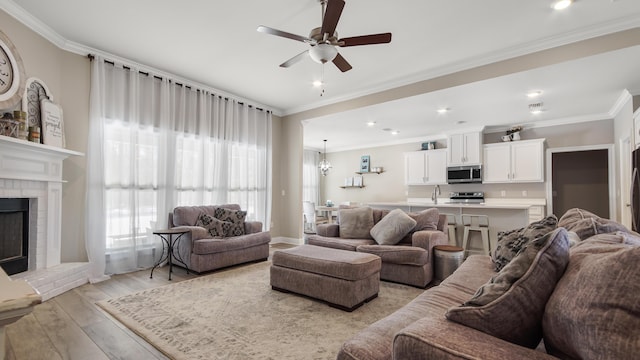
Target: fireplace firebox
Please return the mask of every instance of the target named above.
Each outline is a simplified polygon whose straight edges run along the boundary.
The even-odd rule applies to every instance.
[[[0,201],[0,265],[8,275],[16,274],[22,272],[27,271],[28,267],[29,224],[29,199],[25,198],[2,198]]]

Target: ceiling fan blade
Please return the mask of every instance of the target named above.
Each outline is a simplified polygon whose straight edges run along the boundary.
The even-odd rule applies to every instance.
[[[306,50],[301,53],[293,57],[281,64],[280,63],[280,67],[287,68],[296,63],[302,60],[308,52],[308,50]]]
[[[334,59],[333,58],[333,62],[343,73],[352,69],[352,66],[338,53]]]
[[[345,4],[344,0],[328,0],[327,5],[324,16],[321,30],[321,34],[324,36],[325,32],[329,34],[329,37],[333,36]]]
[[[298,35],[283,31],[264,26],[260,25],[257,29],[258,32],[269,34],[286,38],[311,44],[315,44],[315,41],[307,37]]]
[[[366,45],[378,44],[387,43],[391,42],[392,33],[382,33],[380,34],[375,34],[360,36],[344,38],[338,41],[338,45],[343,47]]]

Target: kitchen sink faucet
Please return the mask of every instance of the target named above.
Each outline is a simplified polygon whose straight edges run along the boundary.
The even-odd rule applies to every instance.
[[[437,204],[437,196],[441,194],[441,192],[439,186],[440,185],[435,185],[431,198],[434,204]]]

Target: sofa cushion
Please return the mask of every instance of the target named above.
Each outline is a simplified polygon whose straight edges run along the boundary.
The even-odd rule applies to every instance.
[[[525,227],[505,232],[499,232],[496,248],[492,254],[492,260],[495,264],[496,271],[500,271],[505,266],[519,253],[521,252],[528,243],[538,238],[543,236],[557,227],[558,220],[555,215],[551,215],[543,219],[532,223]]]
[[[214,213],[214,217],[226,223],[222,225],[225,229],[225,236],[231,237],[234,236],[241,236],[245,234],[245,228],[244,224],[247,213],[246,211],[238,210],[225,209],[220,207],[215,209]]]
[[[423,248],[410,246],[390,245],[362,245],[357,247],[357,251],[372,254],[380,257],[385,264],[394,264],[407,265],[422,266],[428,263],[429,256],[427,251]]]
[[[574,208],[566,211],[559,221],[558,225],[576,233],[578,237],[582,240],[589,238],[594,235],[605,233],[610,233],[618,231],[629,232],[631,231],[623,225],[610,219],[602,218],[586,210],[578,208]]]
[[[368,207],[357,207],[359,208],[347,209],[339,209],[340,227],[339,232],[341,238],[352,239],[371,239],[370,231],[374,224],[372,208]]]
[[[202,239],[194,241],[192,250],[193,254],[204,255],[240,250],[258,246],[268,245],[271,239],[269,232],[260,232],[236,237],[232,237],[221,239]]]
[[[392,245],[396,244],[412,230],[417,222],[401,209],[394,209],[370,229],[370,234],[377,243],[381,245]]]
[[[437,227],[439,219],[439,212],[437,208],[430,208],[417,213],[408,213],[408,215],[416,221],[416,224],[412,231],[433,230],[437,230]]]
[[[374,240],[370,239],[344,239],[337,237],[328,237],[317,235],[311,235],[307,237],[307,243],[311,245],[321,246],[326,247],[343,250],[352,251],[356,251],[357,247],[363,245],[372,245],[376,244]]]
[[[543,319],[544,342],[549,353],[562,358],[601,359],[630,359],[640,355],[640,338],[638,334],[640,327],[640,302],[637,297],[640,292],[640,246],[621,243],[615,244],[598,236],[579,243],[571,249],[570,262],[564,275],[557,285],[547,304]]]
[[[240,210],[240,206],[237,204],[225,204],[223,205],[218,205],[214,206],[210,205],[202,206],[179,206],[174,208],[172,221],[174,226],[194,226],[198,218],[201,213],[205,213],[211,216],[215,217],[214,215],[215,209],[220,208],[224,208],[234,210]]]
[[[542,318],[546,304],[556,284],[564,272],[569,260],[569,247],[566,229],[559,228],[554,231],[533,240],[517,256],[486,284],[479,288],[475,295],[461,306],[452,308],[446,313],[447,319],[460,323],[513,343],[535,349],[542,337]]]
[[[223,226],[224,222],[209,215],[205,213],[201,213],[196,222],[195,226],[198,226],[207,229],[208,234],[213,238],[223,238],[226,236],[225,229],[230,228],[227,226]]]

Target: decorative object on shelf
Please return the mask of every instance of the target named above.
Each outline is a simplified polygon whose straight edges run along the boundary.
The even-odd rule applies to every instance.
[[[354,184],[354,178],[352,177],[349,177],[345,178],[344,182],[344,186],[353,186]]]
[[[42,140],[43,144],[64,148],[65,144],[64,136],[63,115],[62,108],[58,105],[48,100],[44,100],[41,102],[42,120]]]
[[[327,140],[325,138],[324,143],[324,149],[323,158],[320,162],[318,168],[319,166],[320,171],[323,176],[326,176],[329,171],[332,167],[332,166],[326,159],[326,144]]]
[[[19,122],[13,119],[13,115],[8,112],[3,114],[0,118],[0,135],[16,138],[18,137]]]
[[[370,156],[368,155],[361,156],[360,172],[364,173],[370,171]]]
[[[13,115],[14,120],[18,122],[18,131],[17,138],[23,140],[27,140],[29,132],[28,133],[28,128],[26,116],[26,112],[18,110],[14,110]]]
[[[430,141],[432,142],[423,142],[421,145],[421,150],[432,150],[436,148],[436,142],[434,141]]]
[[[31,126],[30,128],[29,126],[29,135],[28,140],[32,142],[39,143],[41,138],[40,135],[40,127],[35,126]]]
[[[27,127],[35,126],[42,127],[41,104],[42,100],[47,100],[54,101],[53,97],[45,83],[41,80],[37,78],[32,77],[26,80],[26,86],[22,100],[22,108],[27,114]]]
[[[9,109],[16,105],[22,96],[24,89],[26,77],[22,60],[16,48],[7,36],[0,30],[0,109]]]
[[[513,126],[508,130],[506,131],[506,135],[502,137],[502,140],[506,142],[507,141],[515,141],[520,140],[520,136],[519,132],[522,130],[522,126]]]
[[[362,187],[363,185],[363,177],[361,176],[357,176],[353,177],[352,185],[356,187]]]

